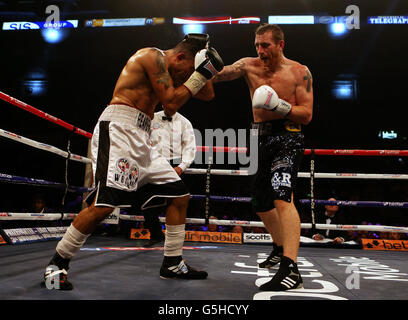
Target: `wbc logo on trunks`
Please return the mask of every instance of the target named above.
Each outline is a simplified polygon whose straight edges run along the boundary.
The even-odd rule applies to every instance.
[[[115,182],[119,183],[119,184],[123,185],[129,189],[134,189],[136,185],[138,179],[139,173],[139,171],[136,165],[131,165],[127,158],[120,158],[117,162],[116,168],[117,168],[114,178]]]

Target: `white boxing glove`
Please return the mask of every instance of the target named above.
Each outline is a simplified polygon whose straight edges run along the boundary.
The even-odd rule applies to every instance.
[[[191,93],[193,95],[197,94],[206,83],[206,82],[223,69],[224,65],[222,59],[214,48],[210,47],[210,48],[201,50],[196,54],[195,59],[195,70],[188,80],[184,84]]]
[[[277,94],[274,89],[266,85],[262,85],[255,90],[252,101],[252,108],[263,108],[267,110],[270,110],[282,116],[287,116],[291,112],[292,106],[291,104],[284,100],[279,98]]]

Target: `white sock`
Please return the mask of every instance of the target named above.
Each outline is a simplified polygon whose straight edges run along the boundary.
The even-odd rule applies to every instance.
[[[78,252],[85,242],[89,235],[84,235],[79,231],[71,224],[68,228],[62,239],[58,242],[56,250],[61,257],[65,259],[70,259]]]
[[[177,225],[167,225],[166,223],[166,228],[164,248],[164,256],[181,256],[182,254],[182,248],[184,243],[185,235],[185,224]]]

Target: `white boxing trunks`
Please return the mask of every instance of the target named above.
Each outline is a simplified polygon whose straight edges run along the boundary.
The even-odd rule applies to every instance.
[[[150,207],[149,202],[155,198],[168,198],[184,196],[189,194],[183,182],[167,160],[158,153],[156,149],[152,147],[150,137],[150,129],[151,119],[145,114],[137,109],[124,105],[109,105],[102,113],[94,130],[91,148],[95,190],[91,192],[86,200],[90,205],[96,198],[95,206],[121,207],[139,207],[143,209]]]

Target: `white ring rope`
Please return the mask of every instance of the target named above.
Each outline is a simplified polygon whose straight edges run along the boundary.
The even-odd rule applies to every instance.
[[[0,220],[42,220],[53,221],[62,219],[63,220],[73,220],[78,214],[72,213],[24,213],[4,212],[0,212]],[[346,231],[351,230],[368,231],[387,232],[408,233],[408,227],[385,226],[381,225],[340,225],[320,224],[316,224],[314,228],[324,230],[339,230]],[[265,227],[262,221],[250,221],[228,220],[209,219],[209,224],[228,226],[259,227]],[[144,221],[144,216],[130,215],[119,214],[119,219],[127,221]],[[205,219],[195,218],[186,218],[186,223],[197,224],[205,224]],[[312,223],[301,223],[301,229],[312,229]],[[163,224],[167,219],[164,217],[158,217]]]
[[[340,179],[373,179],[394,180],[392,179],[401,180],[408,180],[408,174],[377,174],[355,173],[315,173],[315,178]],[[212,169],[211,172],[212,175],[238,176],[249,176],[248,171],[246,170],[238,170],[216,169]],[[193,175],[196,174],[206,174],[207,169],[200,169],[190,168],[186,169],[185,173]],[[310,172],[298,172],[298,178],[310,178]]]
[[[376,179],[389,180],[393,179],[398,180],[408,180],[408,174],[377,174],[355,173],[315,173],[315,178],[340,179]],[[30,139],[5,130],[0,129],[0,136],[40,149],[59,155],[65,158],[68,158],[68,152],[64,151],[53,146]],[[245,170],[212,169],[210,173],[212,175],[235,176],[249,176],[248,171]],[[76,161],[89,164],[92,163],[91,159],[75,154],[70,154],[70,159]],[[189,168],[185,170],[185,174],[207,174],[207,169]],[[310,178],[310,172],[298,172],[298,178]]]
[[[38,142],[34,140],[27,138],[5,130],[1,129],[0,130],[0,136],[2,136],[10,139],[33,147],[39,149],[47,151],[61,156],[65,158],[69,157],[72,160],[84,163],[92,163],[91,159],[74,154],[67,154],[69,153],[53,146],[43,143]]]

